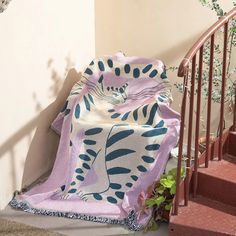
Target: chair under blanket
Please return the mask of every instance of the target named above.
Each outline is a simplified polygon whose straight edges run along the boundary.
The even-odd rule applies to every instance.
[[[60,216],[97,222],[127,225],[130,230],[141,230],[151,216],[151,210],[143,210],[143,198],[147,195],[148,187],[161,176],[164,171],[171,149],[177,145],[180,124],[179,115],[169,107],[171,100],[170,84],[167,78],[164,64],[158,60],[135,57],[126,57],[121,52],[112,56],[105,56],[93,60],[82,74],[81,80],[74,85],[64,107],[53,122],[51,127],[60,135],[60,141],[53,169],[48,179],[43,183],[37,185],[25,193],[17,195],[10,201],[13,207],[37,214]]]

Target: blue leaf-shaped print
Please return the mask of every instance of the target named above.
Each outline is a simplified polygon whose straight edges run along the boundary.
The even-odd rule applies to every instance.
[[[80,159],[86,161],[90,161],[91,159],[88,155],[84,154],[80,154],[79,157]]]
[[[134,185],[133,184],[129,182],[125,184],[127,185],[126,186],[130,188]]]
[[[94,105],[94,101],[92,96],[90,96],[92,95],[88,93],[88,97],[92,104],[93,103]]]
[[[120,123],[122,124],[115,124],[114,126],[118,127],[125,126],[129,126],[129,124],[124,124]]]
[[[84,172],[83,171],[81,168],[77,168],[75,171],[75,172],[80,174]]]
[[[127,120],[128,117],[130,113],[130,111],[126,113],[125,113],[121,119],[123,121]]]
[[[90,149],[87,149],[86,152],[94,157],[98,156],[97,155],[97,154],[94,150]]]
[[[90,169],[90,167],[87,163],[83,163],[82,165],[85,169],[89,170],[87,169]]]
[[[85,180],[84,179],[84,177],[80,175],[77,175],[76,178],[81,181]]]
[[[86,74],[91,75],[93,74],[92,70],[89,68],[88,67],[85,71]]]
[[[134,68],[133,72],[133,76],[134,78],[138,78],[140,75],[140,70],[138,68]]]
[[[167,77],[166,72],[162,72],[160,76],[162,80],[163,79],[166,79]]]
[[[107,196],[107,201],[114,204],[118,202],[117,201],[114,197],[109,196],[108,198]]]
[[[139,178],[135,175],[131,175],[131,178],[135,181],[139,180],[137,179]]]
[[[165,100],[159,96],[158,99],[158,101],[163,102]]]
[[[103,79],[104,79],[103,75],[101,75],[98,81],[98,83],[102,83]]]
[[[148,121],[147,120],[146,125],[152,125],[154,120],[154,118],[156,114],[158,108],[158,104],[156,102],[152,107],[150,113]]]
[[[98,61],[98,66],[100,70],[100,71],[104,71],[105,69],[104,65],[102,61]]]
[[[114,112],[116,110],[112,109],[109,109],[108,112]]]
[[[146,150],[151,151],[155,151],[159,149],[160,147],[161,146],[157,143],[153,143],[155,144],[150,144],[145,147]]]
[[[64,112],[66,109],[68,104],[68,100],[67,100],[62,109],[61,112]]]
[[[102,200],[102,196],[98,193],[94,193],[93,196],[96,200]]]
[[[108,175],[113,175],[122,174],[126,174],[131,172],[131,170],[127,168],[121,167],[114,167],[107,170]]]
[[[152,67],[152,64],[149,64],[146,66],[145,67],[142,71],[143,73],[147,73]]]
[[[164,126],[164,120],[162,120],[155,126],[153,127],[155,128],[159,128]]]
[[[83,144],[90,145],[95,145],[96,143],[96,141],[87,139],[86,138],[83,142],[85,143]]]
[[[65,190],[65,185],[63,185],[60,187],[62,192],[63,191]]]
[[[88,111],[90,111],[90,104],[86,96],[84,96],[84,100],[85,106]]]
[[[115,113],[110,117],[113,119],[114,119],[120,116],[120,114],[119,113]]]
[[[116,76],[120,76],[120,68],[116,67],[118,68],[115,68],[115,72]]]
[[[69,114],[71,110],[70,109],[66,109],[65,111],[65,115],[68,115]]]
[[[71,140],[70,141],[70,146],[74,145],[73,144]]]
[[[158,73],[158,72],[155,68],[149,75],[150,78],[154,78]]]
[[[80,106],[81,105],[77,104],[75,110],[75,116],[78,120],[80,116]]]
[[[138,119],[138,109],[135,109],[133,112],[133,117],[136,122]]]
[[[130,71],[130,65],[129,64],[125,64],[124,69],[125,73],[129,73]]]
[[[85,135],[94,135],[102,132],[103,129],[101,128],[93,128],[85,131]]]
[[[70,185],[73,186],[77,183],[74,181],[73,182],[72,181]]]
[[[147,156],[142,156],[143,161],[147,163],[153,163],[155,159],[151,157]]]
[[[152,137],[164,134],[167,132],[167,128],[154,128],[154,129],[147,131],[142,134],[143,137]]]
[[[74,193],[78,190],[76,189],[71,189],[67,192],[70,193]]]
[[[111,161],[117,158],[125,156],[131,153],[133,153],[136,151],[129,149],[118,149],[116,150],[115,150],[106,155],[106,161]]]
[[[113,61],[110,59],[108,59],[107,62],[108,65],[111,69],[113,66]]]
[[[120,184],[116,183],[110,183],[109,187],[113,189],[117,189],[115,190],[121,189],[122,186]]]
[[[145,105],[142,110],[143,112],[144,117],[146,117],[147,113],[147,111],[148,105]]]
[[[124,192],[116,191],[115,194],[118,198],[123,199],[124,197]]]
[[[140,165],[136,168],[141,172],[146,172],[147,170],[144,166]]]
[[[134,133],[134,130],[125,130],[121,131],[113,135],[107,140],[106,147],[109,147],[115,143],[129,136]]]
[[[160,145],[158,144],[152,144],[148,145],[144,148],[147,150],[151,151],[155,151],[159,149],[160,147]]]

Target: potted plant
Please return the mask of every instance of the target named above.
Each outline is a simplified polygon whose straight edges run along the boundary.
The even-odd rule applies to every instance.
[[[145,229],[145,231],[151,231],[155,230],[159,228],[158,222],[169,222],[169,217],[172,206],[173,200],[176,193],[176,180],[177,168],[173,168],[166,174],[161,175],[160,179],[152,185],[152,193],[149,198],[146,199],[145,203],[145,207],[150,209],[151,208],[153,209],[151,218]],[[181,169],[181,178],[182,180],[185,176],[185,169],[183,166]]]

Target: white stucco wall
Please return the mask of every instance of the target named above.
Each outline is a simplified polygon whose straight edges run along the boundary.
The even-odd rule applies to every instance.
[[[93,0],[71,0],[67,1],[59,0],[12,0],[9,5],[6,11],[0,14],[0,85],[0,108],[0,187],[0,208],[4,207],[11,196],[13,190],[20,188],[27,151],[33,135],[36,123],[35,118],[43,108],[53,101],[65,76],[66,68],[74,64],[75,68],[79,70],[93,58],[95,53],[94,16],[94,4]]]

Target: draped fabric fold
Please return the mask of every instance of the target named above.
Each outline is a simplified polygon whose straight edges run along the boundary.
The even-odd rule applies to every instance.
[[[45,182],[37,185],[25,193],[14,196],[10,203],[13,207],[37,214],[60,216],[94,221],[98,222],[127,225],[130,230],[140,230],[148,221],[152,213],[151,210],[144,210],[139,198],[148,191],[148,187],[163,174],[171,149],[178,143],[180,121],[179,114],[170,108],[171,96],[170,83],[167,78],[164,64],[159,60],[136,57],[126,57],[121,52],[112,56],[106,56],[94,59],[84,71],[81,80],[74,85],[63,108],[54,121],[51,126],[60,136],[60,141],[55,162],[51,174]]]

